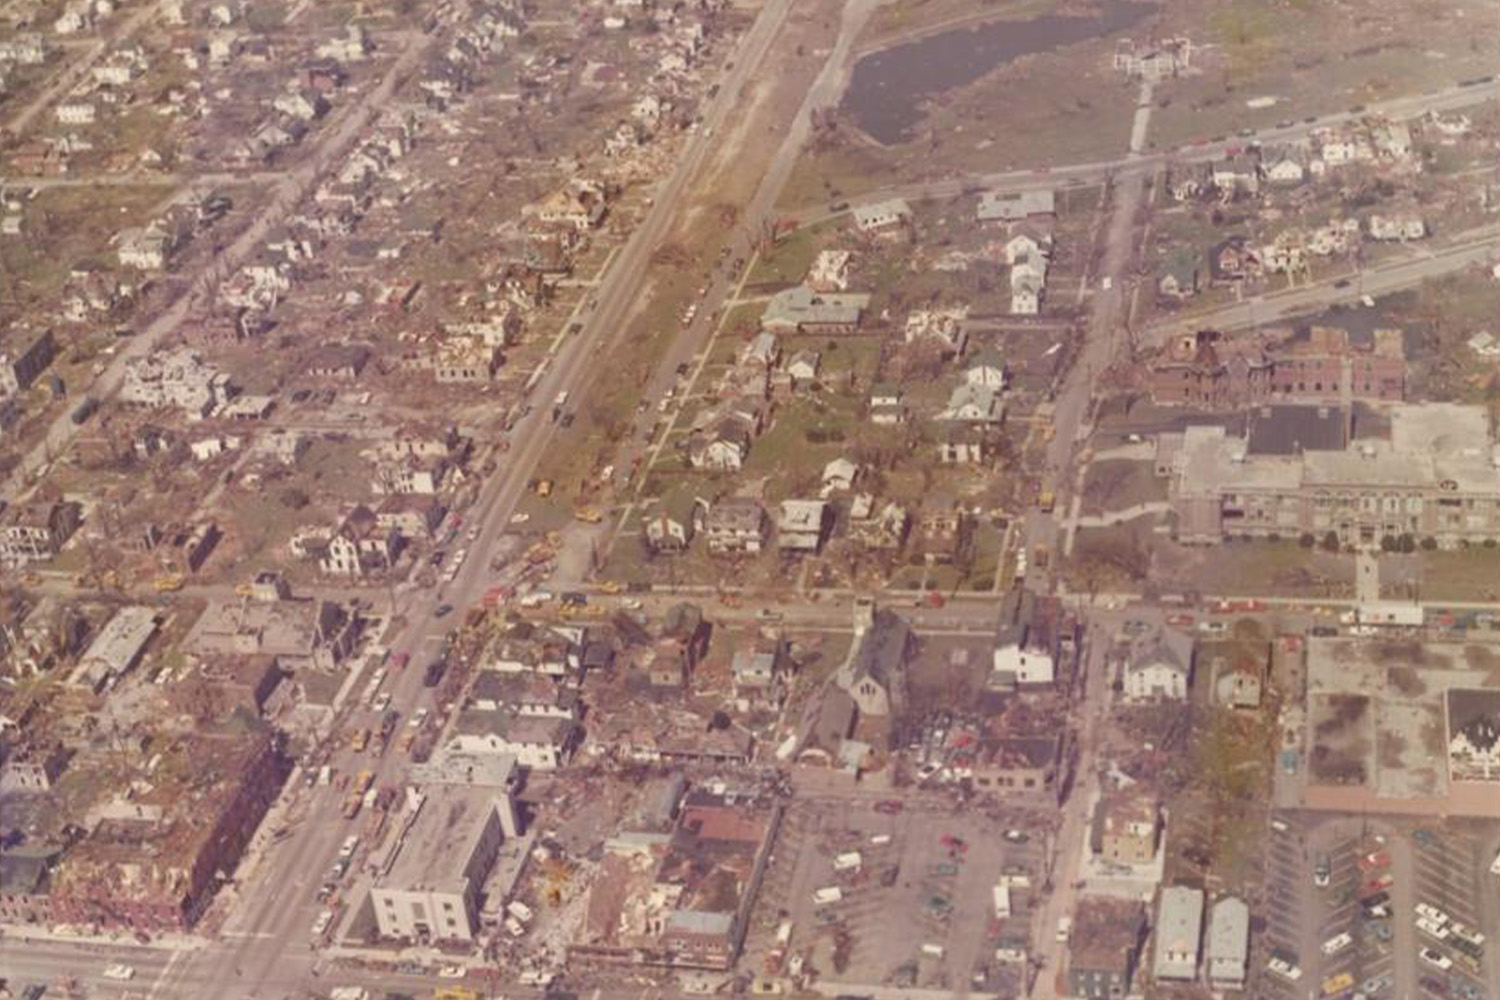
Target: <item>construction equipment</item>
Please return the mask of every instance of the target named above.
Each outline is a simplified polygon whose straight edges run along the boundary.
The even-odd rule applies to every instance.
[[[553,857],[545,861],[541,867],[545,883],[543,894],[544,899],[552,905],[561,905],[564,890],[567,886],[571,876],[571,866],[561,858]]]
[[[157,593],[166,593],[180,591],[186,582],[182,574],[166,574],[155,578],[154,587]]]
[[[597,510],[590,507],[583,507],[575,511],[575,518],[580,521],[591,524],[597,524],[602,522],[604,516]]]

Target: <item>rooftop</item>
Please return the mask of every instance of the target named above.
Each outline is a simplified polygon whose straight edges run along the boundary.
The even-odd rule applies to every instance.
[[[1140,901],[1101,896],[1087,896],[1080,899],[1074,914],[1074,924],[1069,951],[1072,966],[1098,970],[1123,970],[1128,964],[1128,953],[1139,944],[1144,929],[1145,909]]]
[[[461,892],[468,883],[468,871],[476,844],[492,820],[498,821],[498,802],[494,790],[445,784],[427,788],[420,813],[406,834],[404,842],[388,873],[376,882],[375,888],[407,891],[449,889]]]
[[[806,324],[819,325],[856,325],[870,300],[870,295],[861,293],[819,293],[804,285],[798,285],[773,295],[762,314],[761,324],[768,329],[793,328]]]

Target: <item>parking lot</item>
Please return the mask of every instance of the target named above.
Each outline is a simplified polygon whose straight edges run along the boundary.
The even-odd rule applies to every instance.
[[[1371,1000],[1395,993],[1395,862],[1378,838],[1351,822],[1317,825],[1295,814],[1282,814],[1271,831],[1267,861],[1265,944],[1253,957],[1252,974],[1258,984],[1257,996],[1295,1000],[1305,995],[1339,998],[1358,992]],[[1274,957],[1301,973],[1273,972],[1268,967]]]
[[[995,989],[1021,972],[996,959],[998,941],[1026,940],[1030,908],[1038,898],[1044,846],[1041,837],[1009,842],[986,817],[906,809],[896,802],[877,804],[825,799],[799,802],[788,811],[761,891],[747,952],[769,973],[805,960],[827,980],[946,989]],[[1016,876],[1011,889],[1012,916],[1004,921],[995,918],[993,890],[1004,874]],[[777,956],[776,935],[788,920],[791,924],[790,939]]]
[[[1280,821],[1282,828],[1273,828],[1269,838],[1266,862],[1266,913],[1267,927],[1262,948],[1253,954],[1250,973],[1256,994],[1270,1000],[1300,1000],[1308,973],[1305,967],[1311,956],[1303,955],[1312,906],[1308,857],[1303,832],[1298,821],[1288,816]],[[1282,975],[1267,972],[1267,964],[1273,952],[1304,971],[1302,978],[1295,982]]]
[[[1485,870],[1489,858],[1481,858],[1479,841],[1468,833],[1420,830],[1413,839],[1414,886],[1417,904],[1433,907],[1448,919],[1437,935],[1419,928],[1411,958],[1416,967],[1419,996],[1460,1000],[1482,1000],[1489,995],[1485,981],[1485,963],[1494,963],[1488,954],[1488,941],[1477,949],[1459,939],[1486,926],[1480,893],[1487,889],[1494,893],[1493,879]]]

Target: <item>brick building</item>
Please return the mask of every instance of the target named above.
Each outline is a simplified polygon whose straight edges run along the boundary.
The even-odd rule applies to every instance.
[[[285,779],[288,765],[274,740],[265,733],[240,736],[189,735],[176,738],[171,745],[156,752],[150,790],[110,804],[91,833],[66,853],[53,875],[51,890],[53,916],[60,922],[131,931],[181,931],[191,928],[207,906],[220,878],[233,872],[244,849]]]
[[[1211,330],[1178,337],[1148,366],[1147,381],[1153,400],[1159,404],[1219,408],[1237,408],[1275,401],[1334,402],[1357,400],[1391,402],[1404,400],[1406,363],[1401,333],[1396,330],[1376,330],[1368,344],[1353,344],[1347,331],[1336,328],[1315,327],[1302,336],[1228,338]]]

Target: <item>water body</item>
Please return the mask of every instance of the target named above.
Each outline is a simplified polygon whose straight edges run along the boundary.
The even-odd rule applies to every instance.
[[[861,129],[883,145],[909,141],[924,116],[923,103],[941,92],[961,87],[1022,56],[1050,51],[1129,29],[1157,10],[1155,4],[1117,0],[1103,0],[1092,14],[1080,16],[1045,15],[1018,21],[996,21],[933,35],[872,53],[858,60],[839,108]],[[1017,92],[1011,99],[1026,100],[1025,92]]]

